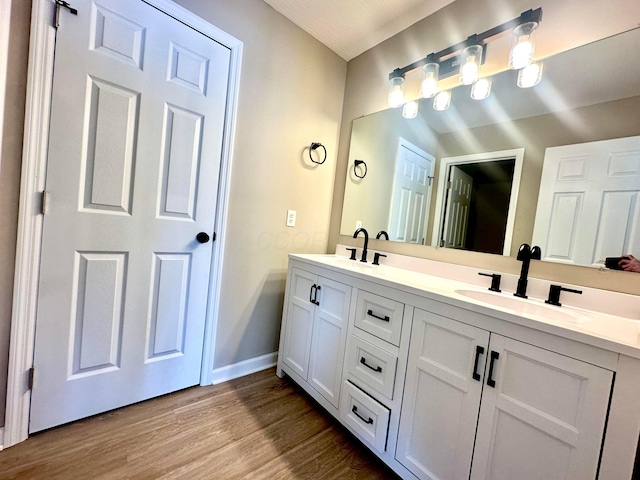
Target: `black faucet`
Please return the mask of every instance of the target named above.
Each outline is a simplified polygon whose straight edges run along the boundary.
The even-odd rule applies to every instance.
[[[541,260],[541,249],[537,246],[531,247],[525,243],[520,246],[517,256],[517,260],[523,262],[522,265],[520,277],[517,284],[517,288],[514,296],[523,298],[527,298],[526,292],[528,280],[527,280],[530,262],[531,259],[537,260]]]
[[[358,228],[353,235],[353,238],[357,238],[360,233],[363,232],[364,234],[364,243],[361,261],[366,263],[367,261],[366,256],[367,258],[367,252],[369,236],[367,230],[363,228]]]
[[[383,230],[382,230],[376,235],[376,239],[380,239],[383,235],[388,242],[389,238],[389,237],[387,232]]]

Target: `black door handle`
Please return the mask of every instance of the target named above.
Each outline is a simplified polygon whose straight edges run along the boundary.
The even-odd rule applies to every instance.
[[[317,296],[318,292],[321,288],[321,287],[315,284],[311,287],[310,291],[310,295],[309,299],[310,303],[314,304],[315,305],[319,307],[320,303],[317,299]]]
[[[491,351],[491,358],[488,376],[487,383],[487,385],[493,388],[495,388],[496,383],[494,379],[493,378],[493,372],[495,360],[499,359],[499,353],[495,351]]]
[[[481,381],[481,375],[477,372],[478,368],[479,358],[484,352],[484,348],[483,347],[478,345],[476,348],[476,352],[472,376],[474,380]]]
[[[210,236],[205,232],[200,232],[196,235],[196,239],[199,243],[203,244],[209,242],[210,238]]]
[[[373,312],[370,308],[367,312],[367,316],[368,315],[377,319],[388,322],[390,321],[390,317],[388,316],[386,316],[382,317],[375,314]]]
[[[362,364],[372,370],[379,373],[382,372],[382,368],[379,366],[374,368],[368,364],[367,363],[365,357],[361,357],[360,362]]]
[[[357,408],[355,405],[353,405],[352,410],[353,413],[364,422],[368,424],[373,424],[373,419],[369,417],[370,418],[366,419],[358,413]]]

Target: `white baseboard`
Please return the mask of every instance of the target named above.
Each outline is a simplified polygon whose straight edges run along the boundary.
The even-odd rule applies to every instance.
[[[4,441],[4,427],[0,427],[0,451],[4,450],[3,449]]]
[[[278,352],[275,352],[267,354],[213,370],[212,377],[212,384],[217,384],[264,370],[272,367],[276,365],[278,356]]]

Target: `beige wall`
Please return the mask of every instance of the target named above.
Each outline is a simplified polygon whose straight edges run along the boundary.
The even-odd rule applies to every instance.
[[[10,30],[7,78],[0,160],[0,426],[4,425],[7,369],[15,254],[21,160],[28,45],[28,36],[30,16],[30,2],[14,1],[12,5]],[[1,76],[6,72],[0,71]]]
[[[346,74],[346,62],[286,19],[261,0],[230,0],[224,1],[180,0],[176,2],[242,41],[244,46],[230,193],[228,231],[224,258],[222,296],[216,342],[215,368],[277,351],[288,252],[325,253],[327,245],[339,129]],[[4,408],[15,240],[26,70],[25,66],[29,24],[27,0],[15,0],[16,19],[12,18],[11,69],[0,177],[0,267],[0,420]],[[311,168],[305,148],[312,142],[323,142],[328,152],[326,164]],[[297,227],[285,227],[286,209],[297,209]]]
[[[458,0],[349,62],[341,130],[330,234],[330,251],[335,251],[335,244],[361,245],[362,241],[339,235],[352,123],[354,119],[386,108],[388,74],[394,69],[412,63],[432,51],[436,51],[461,41],[473,33],[478,33],[518,16],[522,11],[542,6],[544,13],[537,40],[537,55],[543,57],[579,46],[635,27],[640,24],[640,2],[610,2],[603,0],[584,2],[577,0],[540,0],[535,4],[522,0],[495,2],[472,0]],[[536,277],[636,294],[640,291],[640,276],[622,272],[598,271],[585,267],[575,267],[539,262],[531,264],[531,275]],[[498,270],[510,273],[519,273],[520,263],[511,258],[472,252],[464,252],[405,244],[373,241],[371,247],[408,255],[470,265],[481,269]],[[532,215],[534,211],[521,211]],[[532,148],[541,146],[532,144]]]

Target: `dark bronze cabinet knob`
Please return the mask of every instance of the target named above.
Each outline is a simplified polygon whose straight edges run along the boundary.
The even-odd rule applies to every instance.
[[[207,233],[203,232],[201,232],[196,235],[196,240],[200,243],[204,243],[202,244],[209,242],[210,238],[210,237]]]

